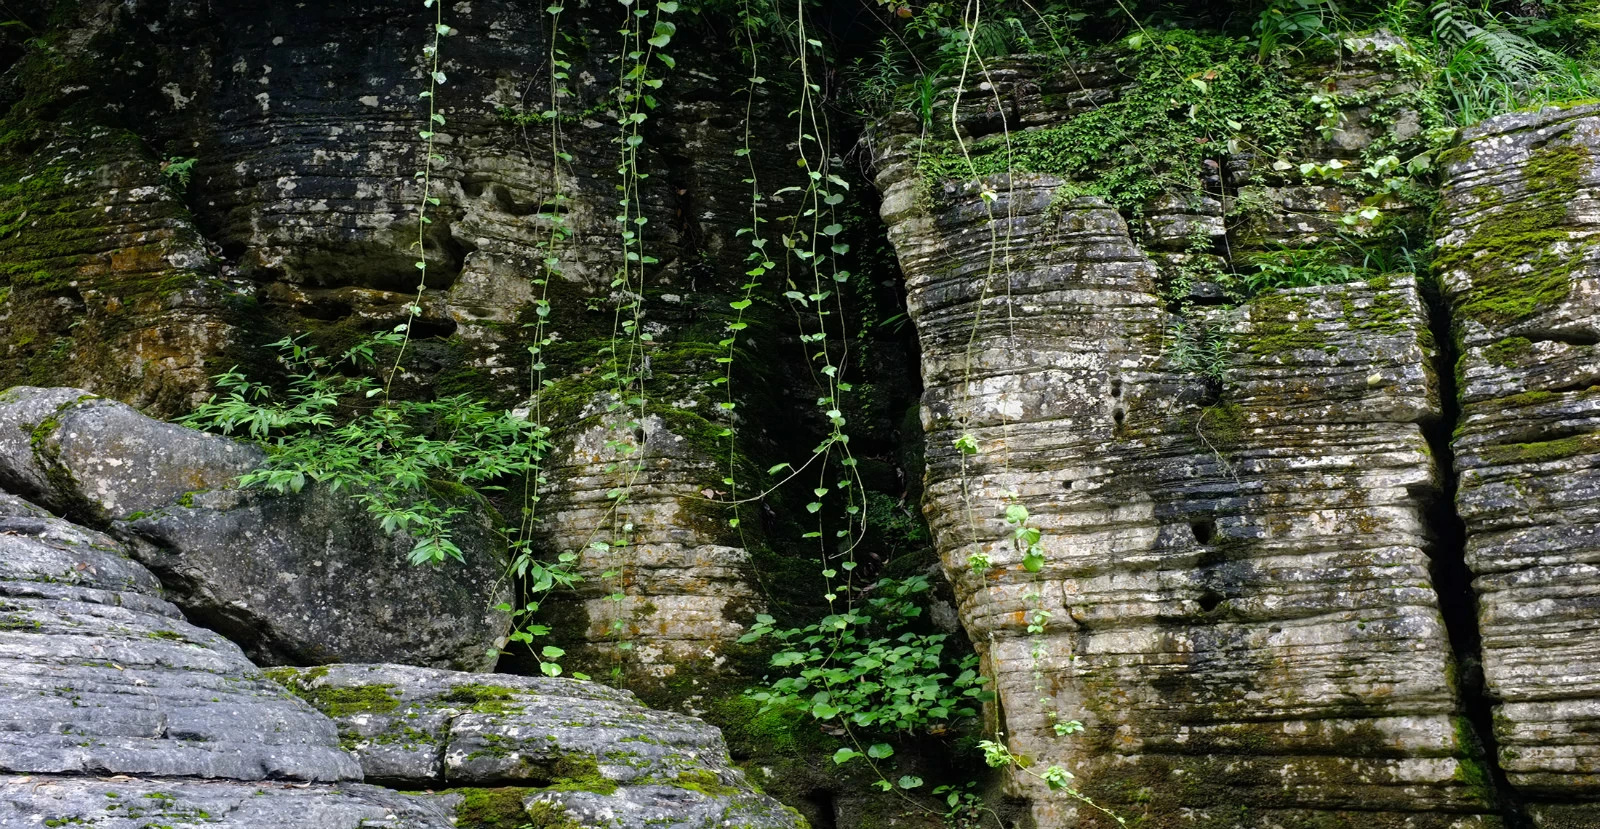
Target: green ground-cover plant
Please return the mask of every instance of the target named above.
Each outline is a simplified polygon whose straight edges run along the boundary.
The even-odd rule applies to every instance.
[[[819,722],[840,721],[874,734],[939,730],[977,715],[980,705],[993,697],[985,687],[988,679],[977,672],[975,655],[958,656],[948,634],[922,632],[916,624],[924,619],[922,601],[931,585],[925,575],[902,580],[882,579],[863,592],[867,599],[856,609],[829,615],[815,624],[780,630],[771,616],[760,616],[741,641],[749,644],[770,638],[780,648],[769,664],[783,674],[750,695],[767,709],[806,711]]]
[[[987,138],[970,146],[971,163],[939,141],[923,159],[923,172],[930,180],[968,179],[1018,171],[1053,174],[1075,181],[1082,195],[1099,195],[1130,214],[1141,214],[1150,200],[1160,193],[1198,194],[1205,160],[1232,149],[1274,156],[1303,138],[1309,115],[1301,94],[1279,74],[1256,62],[1249,40],[1184,31],[1134,34],[1124,42],[1132,52],[1121,60],[1136,80],[1118,99],[1082,113],[1058,125]]]

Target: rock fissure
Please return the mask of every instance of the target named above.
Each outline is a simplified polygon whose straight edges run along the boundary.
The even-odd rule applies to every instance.
[[[1460,479],[1455,464],[1454,436],[1462,421],[1457,366],[1462,357],[1458,347],[1451,305],[1438,281],[1428,280],[1422,293],[1427,309],[1428,326],[1435,345],[1432,362],[1439,400],[1439,417],[1421,423],[1432,456],[1437,485],[1430,495],[1423,515],[1432,538],[1428,551],[1431,577],[1455,662],[1454,685],[1462,714],[1477,745],[1461,746],[1475,754],[1471,759],[1482,763],[1507,829],[1532,829],[1533,824],[1522,802],[1522,795],[1511,785],[1499,761],[1498,743],[1493,726],[1493,708],[1497,701],[1491,698],[1484,678],[1482,636],[1478,623],[1479,603],[1472,587],[1473,575],[1466,559],[1467,529],[1456,505]]]

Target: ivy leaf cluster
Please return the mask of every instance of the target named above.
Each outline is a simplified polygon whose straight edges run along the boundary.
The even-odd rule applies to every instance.
[[[751,643],[770,638],[782,647],[771,659],[771,666],[787,674],[748,694],[767,710],[805,711],[818,721],[834,721],[879,732],[936,732],[961,719],[977,716],[980,704],[993,698],[987,679],[976,671],[976,656],[954,659],[947,647],[948,635],[923,633],[908,629],[923,613],[918,598],[930,588],[926,576],[902,580],[882,579],[868,590],[872,597],[862,609],[828,615],[814,625],[780,630],[771,616],[761,615],[740,642]],[[881,758],[887,745],[869,750],[869,756]],[[834,758],[841,763],[854,755]]]

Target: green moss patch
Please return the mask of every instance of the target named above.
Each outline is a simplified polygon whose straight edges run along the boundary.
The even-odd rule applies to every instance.
[[[1600,454],[1600,434],[1584,434],[1545,441],[1495,446],[1484,449],[1480,455],[1486,462],[1496,465],[1527,464],[1554,461],[1585,454]]]
[[[326,675],[327,667],[303,670],[291,668],[268,669],[264,674],[329,717],[337,718],[364,713],[386,713],[395,710],[401,702],[391,692],[394,686],[390,684],[375,684],[343,687],[316,685],[316,681]]]
[[[1501,340],[1483,349],[1484,358],[1495,365],[1510,368],[1520,365],[1526,357],[1530,355],[1532,350],[1532,342],[1524,337],[1509,337]]]
[[[517,690],[506,686],[468,684],[454,687],[440,699],[442,704],[457,706],[464,706],[477,713],[513,713],[521,710],[520,706],[507,704],[516,698]]]
[[[529,814],[523,805],[525,798],[537,790],[523,787],[504,787],[500,788],[472,788],[455,790],[462,798],[455,811],[456,824],[459,829],[523,829],[528,823]]]
[[[1523,169],[1527,186],[1527,201],[1486,216],[1460,246],[1442,250],[1434,261],[1440,273],[1461,270],[1470,276],[1471,286],[1455,303],[1458,314],[1486,325],[1500,325],[1522,320],[1569,297],[1573,270],[1582,259],[1583,251],[1568,248],[1576,244],[1565,226],[1568,207],[1589,161],[1589,150],[1577,144],[1536,149]]]

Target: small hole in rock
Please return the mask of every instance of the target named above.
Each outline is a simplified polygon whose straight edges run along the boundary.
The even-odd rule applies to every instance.
[[[805,804],[811,808],[805,810],[812,826],[816,829],[836,829],[838,824],[833,793],[827,790],[817,789],[803,795]]]
[[[1123,425],[1125,418],[1125,410],[1118,408],[1113,411],[1113,418],[1115,425],[1119,427]]]
[[[1215,522],[1209,519],[1203,519],[1191,522],[1190,527],[1197,542],[1201,544],[1209,544],[1215,536]]]
[[[1114,397],[1120,397],[1122,392],[1122,381],[1119,377],[1112,380],[1111,395]]]
[[[1224,598],[1221,594],[1211,590],[1206,590],[1200,597],[1198,601],[1200,607],[1204,612],[1209,613],[1217,609],[1220,605]]]

